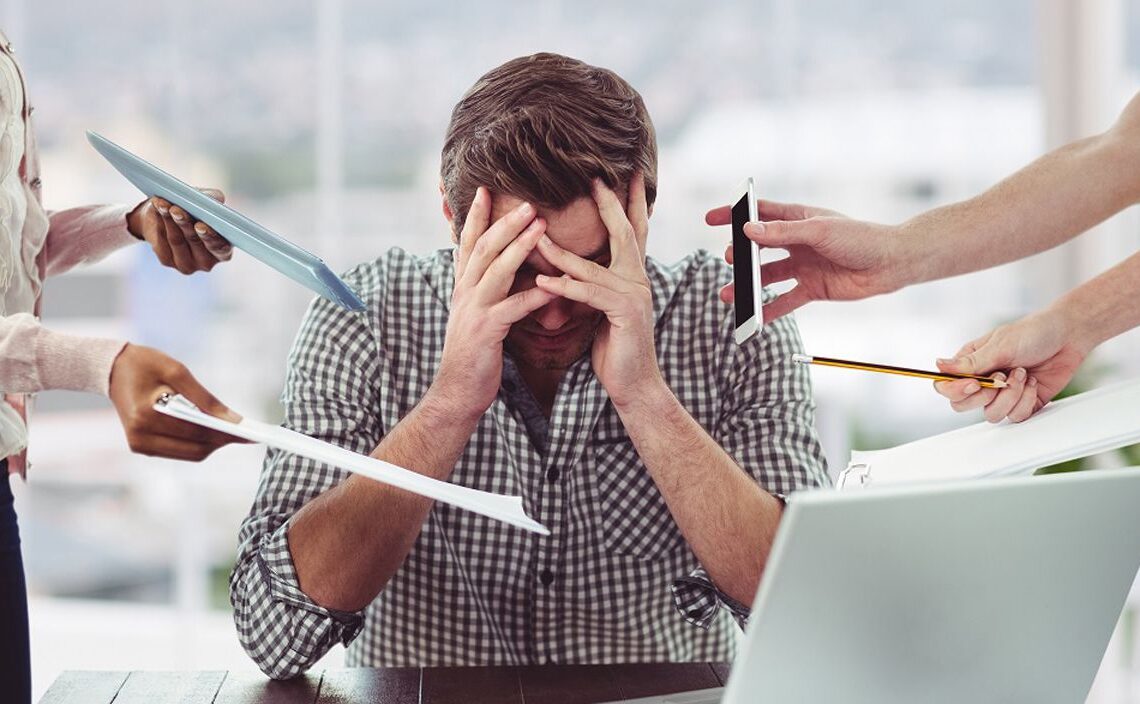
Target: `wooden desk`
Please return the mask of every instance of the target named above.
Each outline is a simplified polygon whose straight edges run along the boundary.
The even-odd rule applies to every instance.
[[[102,672],[66,671],[54,682],[39,704],[312,704],[343,704],[366,702],[381,704],[586,704],[723,686],[729,672],[726,664],[690,663],[686,664],[577,665],[553,666],[442,668],[360,668],[328,670],[285,682],[274,682],[255,672],[197,671],[155,672]]]

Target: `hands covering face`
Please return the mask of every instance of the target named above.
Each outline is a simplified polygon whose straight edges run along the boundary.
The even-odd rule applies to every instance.
[[[607,267],[585,259],[561,247],[545,236],[539,238],[538,251],[553,265],[565,273],[559,277],[540,275],[536,277],[536,286],[543,291],[591,306],[605,315],[594,341],[591,353],[594,370],[616,407],[620,408],[634,401],[647,385],[661,381],[654,345],[654,315],[652,293],[644,265],[646,240],[648,231],[648,208],[643,177],[638,173],[630,183],[628,199],[625,208],[615,193],[599,181],[595,182],[593,197],[609,237],[611,261]]]

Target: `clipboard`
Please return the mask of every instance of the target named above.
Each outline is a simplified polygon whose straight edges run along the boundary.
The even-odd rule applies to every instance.
[[[1140,442],[1140,377],[1081,393],[1052,403],[1022,423],[980,423],[883,450],[852,452],[850,462],[837,479],[835,488],[843,490],[861,489],[915,482],[989,478],[1031,474],[1039,468],[1112,450]]]
[[[360,454],[282,427],[246,418],[237,424],[205,413],[182,395],[164,396],[153,406],[156,411],[181,420],[322,462],[430,498],[460,507],[541,535],[551,535],[548,528],[526,515],[521,497],[492,493],[435,479],[373,457]]]
[[[362,311],[366,307],[360,297],[318,257],[276,234],[226,205],[217,201],[91,130],[86,132],[88,141],[113,167],[148,197],[157,196],[176,204],[196,219],[208,225],[234,246],[325,298],[351,311]]]

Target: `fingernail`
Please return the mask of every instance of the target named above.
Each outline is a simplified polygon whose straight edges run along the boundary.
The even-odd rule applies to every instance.
[[[555,243],[550,239],[548,235],[544,233],[541,237],[539,241],[541,245],[552,248],[556,247]]]
[[[946,365],[953,365],[955,361],[954,359],[942,358],[938,358],[937,361],[939,364]]]
[[[538,274],[536,277],[536,283],[546,283],[550,281],[552,277],[542,274]]]
[[[994,374],[993,373],[992,378],[999,381],[1003,381],[1003,382],[1007,380],[1007,376],[1002,372],[998,372]]]
[[[183,222],[185,218],[181,211],[176,212],[171,210],[171,215],[173,219],[177,222]]]
[[[745,224],[744,229],[745,233],[756,235],[758,236],[764,234],[764,227],[762,223],[750,221]]]
[[[197,235],[201,237],[207,235],[207,230],[204,224],[199,223],[194,226],[194,230]]]
[[[971,382],[966,385],[965,389],[966,393],[971,394],[977,393],[981,389],[980,385],[976,382]]]
[[[518,206],[517,211],[520,215],[527,216],[533,215],[534,210],[532,205],[528,202],[524,202]]]
[[[1035,377],[1031,377],[1027,383],[1028,387],[1032,388],[1036,387],[1037,383],[1037,379]]]
[[[1026,369],[1022,368],[1017,368],[1013,373],[1015,381],[1024,381],[1027,375]]]

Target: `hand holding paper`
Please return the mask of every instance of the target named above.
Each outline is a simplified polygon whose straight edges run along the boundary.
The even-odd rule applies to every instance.
[[[239,423],[233,423],[204,413],[182,396],[176,394],[166,402],[155,404],[155,410],[182,420],[270,446],[345,469],[381,482],[490,517],[541,535],[550,535],[550,530],[527,516],[523,508],[521,497],[495,494],[436,480],[381,460],[356,453],[285,428],[245,418]]]

